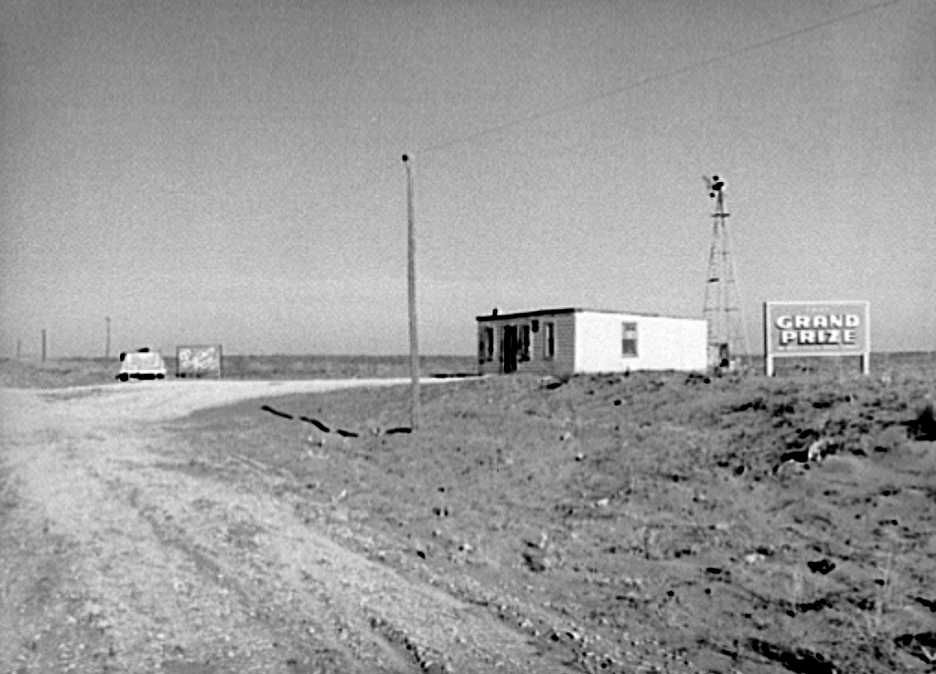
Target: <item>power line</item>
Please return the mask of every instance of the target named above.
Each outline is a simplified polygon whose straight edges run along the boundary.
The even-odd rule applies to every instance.
[[[455,145],[472,141],[485,136],[543,119],[617,95],[621,93],[694,71],[739,55],[751,52],[811,32],[902,2],[902,0],[885,0],[885,1],[760,41],[746,45],[719,55],[704,59],[658,74],[648,76],[636,81],[590,96],[576,99],[565,104],[508,121],[462,136],[451,138],[417,150],[422,153],[437,151]]]

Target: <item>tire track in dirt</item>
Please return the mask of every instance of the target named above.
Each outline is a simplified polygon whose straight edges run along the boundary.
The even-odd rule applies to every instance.
[[[285,665],[323,659],[324,650],[311,635],[287,641],[254,616],[224,577],[211,572],[216,567],[183,547],[168,545],[145,513],[133,507],[138,493],[154,492],[171,501],[172,480],[148,470],[145,444],[133,434],[106,429],[83,434],[83,424],[36,431],[6,454],[25,507],[21,513],[22,531],[37,530],[39,523],[62,542],[66,571],[57,582],[56,594],[36,610],[56,613],[63,597],[76,596],[78,614],[65,617],[75,622],[92,622],[103,629],[99,641],[108,642],[108,665],[121,671],[141,671],[192,664],[249,671],[288,671]],[[94,663],[77,655],[71,662],[55,664],[95,671]],[[331,670],[349,669],[345,658],[328,657],[335,665]],[[48,668],[50,657],[39,658],[36,672]],[[39,623],[46,622],[46,616],[36,615]],[[280,654],[278,644],[286,646],[286,653]],[[12,654],[15,660],[28,653]]]
[[[70,671],[147,670],[158,667],[176,672],[240,671],[403,672],[566,671],[527,644],[523,636],[437,589],[407,580],[392,570],[348,550],[311,528],[273,495],[226,482],[217,474],[192,475],[165,463],[170,437],[154,424],[204,407],[262,395],[358,385],[355,381],[310,384],[239,382],[233,387],[218,386],[224,382],[186,382],[183,386],[93,387],[44,393],[1,391],[3,460],[13,485],[4,498],[17,504],[3,525],[23,538],[22,544],[42,559],[58,553],[62,575],[53,579],[55,592],[22,611],[0,608],[0,665],[39,671],[53,662]],[[31,633],[38,624],[49,624],[53,641],[86,640],[65,659],[52,646],[34,648]],[[65,549],[51,554],[35,532],[47,530]],[[58,629],[64,613],[65,625],[80,625],[86,633]],[[0,551],[0,567],[20,561]],[[24,579],[14,574],[8,582],[13,587]]]

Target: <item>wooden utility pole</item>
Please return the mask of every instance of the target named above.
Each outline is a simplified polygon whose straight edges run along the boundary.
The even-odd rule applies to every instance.
[[[47,353],[47,333],[46,329],[41,329],[41,360],[43,363],[46,361]]]
[[[107,360],[109,357],[111,342],[111,320],[109,316],[105,318],[106,326],[106,332],[105,351],[104,356]]]
[[[406,172],[407,186],[407,239],[408,259],[407,272],[408,294],[409,334],[411,387],[411,428],[415,431],[419,426],[421,421],[418,343],[417,332],[415,261],[415,230],[413,178],[408,155],[404,154],[402,158]]]
[[[16,356],[17,360],[20,360],[22,356],[22,341],[21,339],[17,339]]]

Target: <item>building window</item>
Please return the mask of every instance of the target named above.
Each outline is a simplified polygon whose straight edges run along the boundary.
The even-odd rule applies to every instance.
[[[635,357],[638,355],[637,336],[637,322],[622,322],[622,357]]]
[[[545,359],[552,359],[555,355],[555,322],[544,322],[543,326],[544,332],[543,354]]]
[[[531,336],[530,325],[525,324],[520,326],[518,352],[518,360],[522,362],[529,361],[530,359],[531,345]]]

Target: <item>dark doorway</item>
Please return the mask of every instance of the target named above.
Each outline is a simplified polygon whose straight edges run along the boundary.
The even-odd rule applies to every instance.
[[[507,325],[503,327],[503,373],[511,373],[517,371],[518,341],[518,335],[516,326],[512,325]]]
[[[729,345],[726,343],[721,343],[718,350],[719,356],[718,355],[719,363],[718,367],[724,369],[730,369],[730,362]]]

